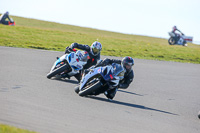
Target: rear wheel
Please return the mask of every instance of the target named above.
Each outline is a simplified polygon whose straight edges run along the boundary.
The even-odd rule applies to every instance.
[[[176,41],[175,40],[173,37],[170,37],[168,41],[168,42],[170,45],[174,45]]]
[[[79,96],[84,96],[89,95],[93,92],[94,92],[101,87],[101,82],[99,80],[95,80],[97,81],[92,84],[88,84],[90,85],[85,86],[83,90],[79,91]]]
[[[60,67],[55,69],[51,72],[47,74],[47,78],[49,78],[49,79],[54,76],[63,72],[66,70],[67,70],[68,67],[67,64],[65,64]]]

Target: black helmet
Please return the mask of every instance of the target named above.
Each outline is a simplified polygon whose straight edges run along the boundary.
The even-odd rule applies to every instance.
[[[133,64],[134,66],[134,61],[132,57],[127,56],[123,58],[122,61],[122,65],[127,72],[130,72],[132,68]]]

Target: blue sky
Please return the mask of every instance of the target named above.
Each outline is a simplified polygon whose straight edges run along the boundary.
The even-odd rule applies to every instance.
[[[5,13],[3,12],[9,11],[10,15],[32,18],[49,21],[86,27],[123,33],[140,35],[151,36],[155,37],[168,38],[168,33],[172,28],[175,24],[185,35],[193,36],[193,41],[200,43],[200,0],[135,0],[0,0],[0,13]]]

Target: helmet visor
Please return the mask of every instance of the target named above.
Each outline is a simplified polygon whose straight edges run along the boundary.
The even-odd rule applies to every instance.
[[[93,54],[96,55],[100,53],[100,50],[94,47],[92,49]]]
[[[132,68],[133,64],[131,63],[124,63],[124,66],[127,71],[130,71]]]

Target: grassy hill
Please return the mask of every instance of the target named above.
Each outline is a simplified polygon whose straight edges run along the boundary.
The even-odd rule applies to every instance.
[[[91,45],[91,43],[97,40],[102,43],[103,47],[102,51],[102,55],[117,56],[123,57],[124,56],[131,56],[134,58],[147,59],[160,60],[173,61],[195,63],[200,63],[200,45],[189,44],[188,47],[178,46],[169,46],[166,39],[143,36],[124,34],[94,29],[81,27],[50,22],[13,16],[10,16],[16,21],[16,26],[10,26],[0,25],[0,45],[3,46],[17,47],[32,48],[50,50],[60,51],[64,51],[66,46],[68,46],[74,42]]]

